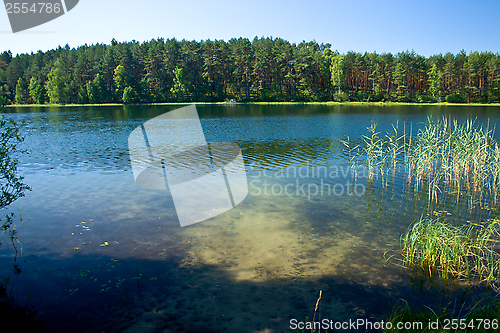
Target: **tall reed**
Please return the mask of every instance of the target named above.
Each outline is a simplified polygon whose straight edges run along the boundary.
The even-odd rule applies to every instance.
[[[477,198],[481,201],[484,197],[484,189],[495,196],[498,184],[492,184],[493,177],[492,170],[499,167],[494,158],[494,142],[492,130],[474,126],[474,122],[470,120],[461,125],[455,120],[451,121],[446,118],[442,119],[435,123],[430,118],[424,129],[419,131],[411,146],[407,147],[408,157],[406,167],[409,182],[418,190],[426,179],[428,184],[427,192],[429,200],[437,201],[438,192],[456,190],[458,201],[464,192]]]
[[[455,193],[457,203],[462,197],[466,197],[471,208],[477,203],[485,207],[489,201],[496,205],[500,186],[500,147],[494,137],[494,131],[489,125],[485,128],[475,125],[474,121],[468,120],[463,123],[444,117],[435,122],[429,117],[425,126],[413,136],[412,127],[408,133],[405,123],[402,134],[397,122],[385,136],[376,131],[376,124],[372,124],[368,129],[369,135],[362,137],[363,143],[352,148],[349,141],[342,141],[349,149],[354,164],[362,163],[366,164],[369,180],[373,180],[376,175],[381,175],[384,187],[386,183],[386,177],[392,169],[393,176],[401,164],[406,175],[408,189],[413,189],[415,194],[425,191],[429,203],[436,202],[441,193]]]

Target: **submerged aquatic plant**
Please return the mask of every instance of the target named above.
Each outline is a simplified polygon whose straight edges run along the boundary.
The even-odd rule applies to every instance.
[[[461,226],[455,226],[439,218],[422,218],[409,226],[408,230],[401,238],[403,266],[410,268],[419,267],[430,275],[439,275],[446,281],[450,276],[460,279],[484,281],[495,287],[499,287],[500,254],[495,250],[500,237],[500,228],[499,221],[493,220],[484,224],[472,224]]]

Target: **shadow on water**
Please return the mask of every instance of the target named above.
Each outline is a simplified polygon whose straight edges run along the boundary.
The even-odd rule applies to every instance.
[[[347,320],[367,316],[367,314],[382,314],[391,298],[390,287],[367,287],[342,277],[329,276],[318,279],[277,279],[264,282],[236,281],[218,271],[218,266],[182,267],[181,262],[169,261],[150,261],[129,259],[117,261],[109,273],[83,270],[80,275],[63,277],[62,271],[71,266],[71,262],[61,261],[46,264],[60,269],[61,280],[57,286],[48,284],[40,279],[32,282],[30,289],[34,290],[31,301],[38,311],[38,318],[43,319],[51,332],[119,332],[124,331],[153,332],[165,330],[175,332],[179,331],[190,332],[251,332],[267,329],[278,332],[287,330],[291,318],[302,320],[312,315],[318,290],[323,290],[321,317],[336,320]],[[111,261],[112,258],[98,257],[77,260],[85,267],[86,263]],[[26,272],[23,279],[30,279],[37,276],[36,272]],[[139,279],[137,279],[137,267],[139,267]]]
[[[360,248],[353,248],[352,253],[339,262],[340,273],[309,277],[300,276],[283,277],[272,271],[260,270],[254,280],[236,280],[222,265],[186,265],[184,253],[178,253],[164,260],[115,259],[107,256],[87,256],[53,260],[30,258],[23,265],[23,272],[13,284],[21,282],[29,284],[29,288],[17,291],[20,302],[26,301],[23,296],[29,289],[31,293],[30,303],[38,310],[37,319],[42,319],[50,332],[255,332],[259,331],[276,332],[289,331],[290,319],[304,320],[312,318],[319,290],[323,292],[318,318],[343,322],[363,318],[374,322],[383,320],[392,307],[401,297],[413,304],[445,306],[454,302],[460,308],[462,302],[472,301],[470,295],[462,295],[463,291],[445,292],[439,286],[427,288],[427,284],[411,285],[406,274],[395,267],[380,267],[390,279],[367,275],[363,268],[374,266],[370,252]],[[348,275],[342,272],[342,267],[350,267]],[[360,271],[353,270],[352,265],[359,265]]]
[[[252,193],[236,208],[213,219],[184,228],[179,228],[172,201],[165,192],[145,191],[135,185],[130,169],[127,148],[127,136],[143,122],[179,106],[127,106],[116,107],[24,109],[13,115],[30,121],[26,146],[33,153],[21,163],[28,182],[35,190],[18,202],[33,219],[29,225],[19,226],[19,236],[24,237],[23,272],[12,279],[21,305],[29,299],[52,332],[290,332],[290,319],[312,318],[319,290],[323,291],[318,316],[336,321],[347,321],[359,318],[382,320],[401,298],[414,305],[457,306],[473,304],[475,296],[487,292],[479,288],[471,291],[461,284],[449,287],[410,279],[409,273],[383,258],[387,250],[397,260],[400,236],[411,222],[423,212],[424,200],[406,200],[398,178],[393,188],[367,187],[363,196],[327,195],[307,197],[298,193],[273,195]],[[285,166],[349,166],[337,142],[346,136],[359,137],[373,121],[389,126],[397,120],[419,123],[428,115],[454,111],[462,119],[477,111],[484,117],[499,116],[496,108],[391,107],[261,106],[202,106],[198,108],[203,129],[208,142],[220,141],[237,142],[242,149],[247,167],[254,162],[272,173]],[[265,180],[279,189],[298,180],[260,175],[258,188],[263,190]],[[11,265],[10,256],[0,251],[1,274]],[[346,178],[323,178],[329,185],[346,184]],[[321,179],[299,179],[318,186]],[[457,217],[459,210],[448,210]]]

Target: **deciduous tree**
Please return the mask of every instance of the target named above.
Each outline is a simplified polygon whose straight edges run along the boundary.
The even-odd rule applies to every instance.
[[[30,81],[29,88],[30,97],[31,97],[33,103],[38,104],[44,104],[44,94],[43,87],[36,77],[32,77]]]
[[[61,70],[56,63],[48,75],[46,83],[46,88],[50,103],[55,104],[65,104],[66,100],[66,83]]]

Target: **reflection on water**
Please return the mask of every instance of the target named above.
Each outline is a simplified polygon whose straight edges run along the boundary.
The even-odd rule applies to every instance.
[[[376,181],[372,187],[359,173],[355,176],[339,142],[347,137],[360,138],[373,121],[383,133],[395,121],[412,123],[414,131],[430,115],[453,113],[460,120],[474,115],[479,123],[499,122],[497,107],[456,108],[449,107],[245,106],[201,106],[197,107],[207,142],[235,142],[241,147],[249,181],[249,195],[239,206],[212,219],[181,229],[170,193],[163,190],[145,190],[135,185],[128,155],[127,138],[132,130],[147,120],[176,108],[171,106],[86,107],[78,108],[10,109],[9,117],[28,120],[24,146],[31,154],[21,157],[21,169],[33,191],[15,204],[22,207],[23,223],[18,227],[22,248],[22,273],[11,280],[21,301],[31,294],[31,304],[40,310],[40,318],[57,321],[50,328],[56,331],[175,331],[198,330],[255,332],[259,330],[288,331],[290,318],[311,318],[319,290],[323,290],[321,317],[337,320],[384,317],[392,302],[401,298],[425,301],[411,291],[412,286],[398,268],[385,262],[383,253],[396,253],[399,248],[399,238],[410,222],[428,210],[425,200],[406,200],[401,175],[395,175],[394,186],[384,188]],[[1,275],[11,274],[11,249],[1,246]],[[449,212],[456,218],[462,214],[461,206],[450,204]]]

